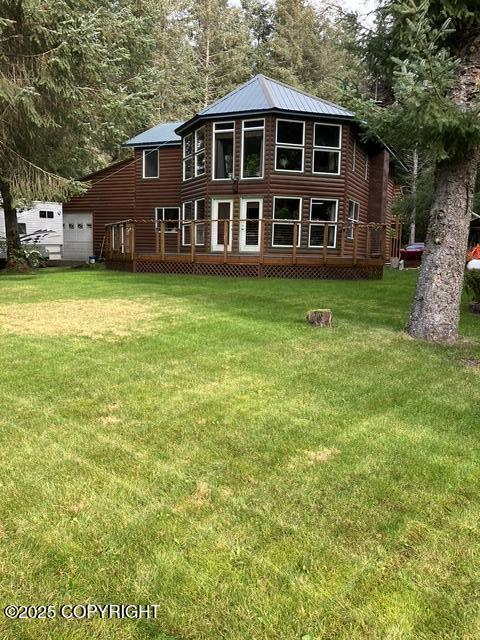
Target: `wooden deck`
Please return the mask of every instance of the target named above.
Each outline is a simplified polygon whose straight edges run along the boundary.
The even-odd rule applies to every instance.
[[[211,237],[211,222],[206,220],[181,222],[177,233],[168,232],[163,221],[158,229],[152,228],[153,250],[143,250],[137,247],[136,237],[138,225],[148,223],[154,225],[154,220],[127,220],[107,225],[106,263],[108,268],[143,273],[178,273],[222,276],[351,279],[377,279],[382,277],[384,264],[398,249],[399,225],[357,223],[353,226],[342,223],[312,223],[288,222],[292,227],[293,245],[287,248],[271,247],[271,228],[276,221],[264,219],[256,222],[258,226],[258,251],[238,251],[233,249],[232,233],[234,222],[222,221],[223,251],[213,251],[206,239]],[[297,246],[302,227],[304,236],[311,224],[323,227],[323,247],[313,247]],[[183,228],[188,228],[195,238],[201,224],[203,244],[182,244]],[[332,247],[327,246],[329,234],[334,226],[336,241]]]

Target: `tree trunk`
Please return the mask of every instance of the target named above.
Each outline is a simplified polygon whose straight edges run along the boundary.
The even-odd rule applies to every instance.
[[[17,213],[12,204],[12,196],[9,182],[0,178],[0,193],[2,200],[2,205],[4,212],[6,236],[6,249],[7,257],[6,266],[7,270],[23,272],[29,270],[29,266],[23,251],[18,230]]]
[[[426,240],[426,244],[410,316],[406,330],[412,337],[437,342],[451,343],[458,338],[458,330],[461,296],[476,175],[480,154],[480,149],[476,148],[465,153],[461,159],[443,163],[436,168],[434,194]]]
[[[411,189],[412,197],[412,208],[410,221],[409,236],[409,244],[415,244],[416,230],[417,204],[417,193],[418,171],[418,151],[415,147],[413,154],[412,179],[412,185]]]

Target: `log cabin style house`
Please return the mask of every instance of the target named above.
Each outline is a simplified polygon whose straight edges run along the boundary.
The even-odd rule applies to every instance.
[[[343,108],[259,74],[185,122],[164,123],[143,132],[124,144],[133,150],[133,157],[84,178],[92,184],[87,193],[64,204],[65,225],[69,216],[87,215],[93,227],[93,255],[103,252],[109,268],[143,272],[280,277],[316,277],[365,278],[380,277],[391,250],[395,157],[381,141],[364,142],[354,114]]]

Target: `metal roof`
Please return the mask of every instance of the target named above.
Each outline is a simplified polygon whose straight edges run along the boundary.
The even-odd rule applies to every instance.
[[[353,118],[354,114],[342,107],[309,94],[278,81],[259,74],[244,84],[240,86],[216,102],[199,112],[199,116],[217,115],[247,111],[275,110],[332,116],[344,118]]]
[[[181,138],[174,131],[184,123],[180,121],[159,124],[145,131],[123,143],[123,146],[130,147],[146,147],[158,145],[167,146],[179,144],[181,143]]]

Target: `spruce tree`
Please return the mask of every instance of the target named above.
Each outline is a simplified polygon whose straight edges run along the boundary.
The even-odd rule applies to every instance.
[[[47,6],[34,0],[3,0],[0,24],[0,189],[5,217],[7,242],[7,268],[26,268],[17,228],[16,205],[29,205],[33,200],[62,199],[81,188],[71,178],[97,167],[118,148],[118,141],[150,117],[148,113],[152,106],[152,95],[148,88],[153,80],[151,63],[156,41],[150,36],[148,13],[138,0],[53,0]]]

